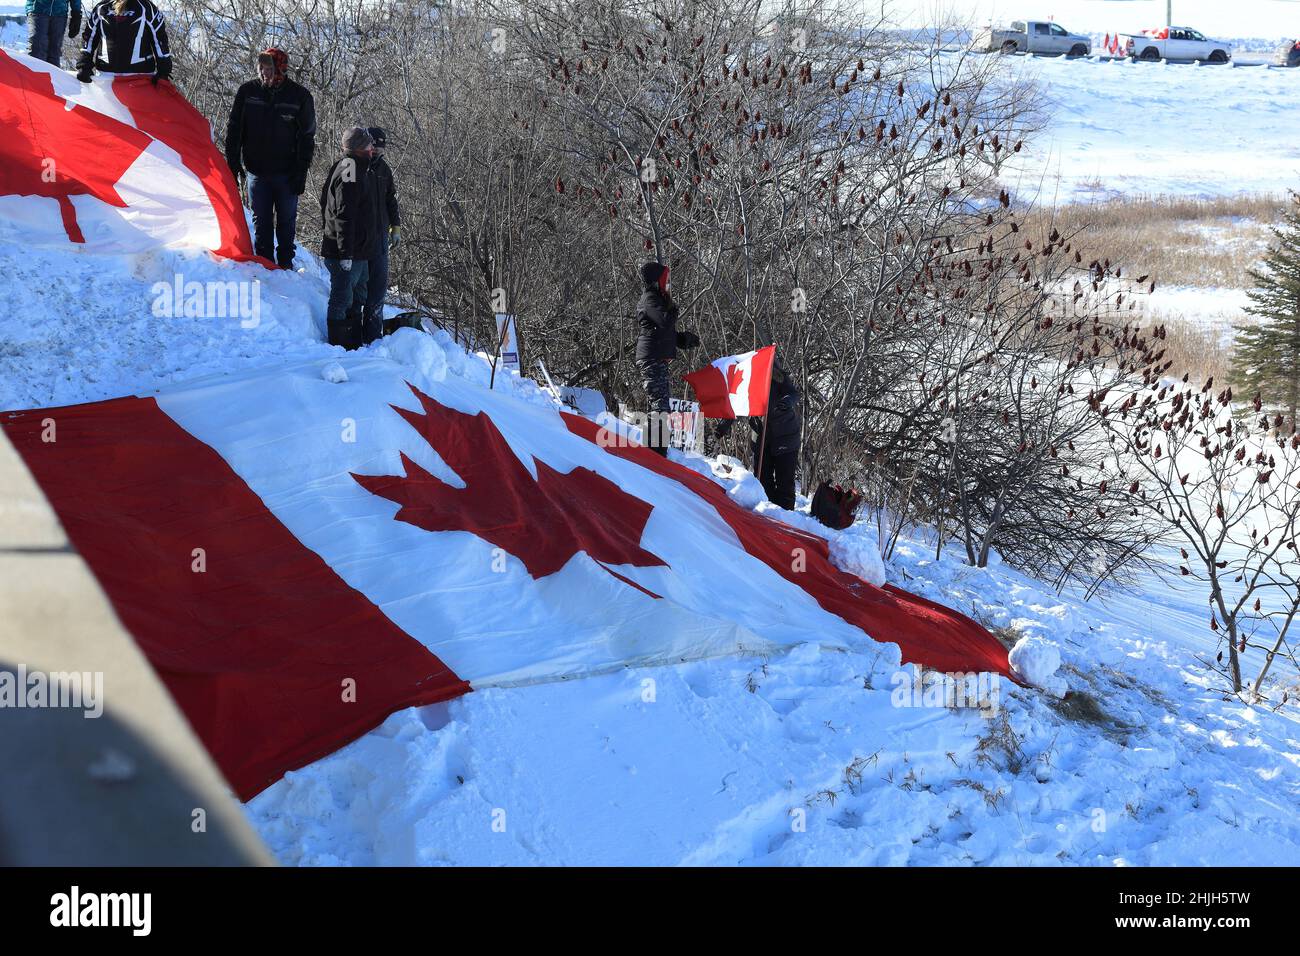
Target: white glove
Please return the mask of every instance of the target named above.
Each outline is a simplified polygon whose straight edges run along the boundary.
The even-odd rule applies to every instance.
[[[341,268],[345,271],[350,271],[352,267],[353,260],[349,259],[341,259],[340,264]]]

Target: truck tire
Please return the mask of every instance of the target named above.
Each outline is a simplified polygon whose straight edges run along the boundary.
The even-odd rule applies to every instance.
[[[1017,43],[1013,40],[1008,40],[1003,42],[1000,49],[1000,53],[1005,55],[1009,54],[1013,54],[1017,52]]]
[[[1154,47],[1147,47],[1140,54],[1139,59],[1146,61],[1158,61],[1160,57],[1158,49]]]
[[[1228,62],[1228,56],[1225,50],[1213,50],[1208,57],[1208,62],[1213,63],[1220,64]]]
[[[1082,44],[1075,44],[1067,54],[1067,58],[1077,58],[1086,56],[1088,52],[1087,48]]]

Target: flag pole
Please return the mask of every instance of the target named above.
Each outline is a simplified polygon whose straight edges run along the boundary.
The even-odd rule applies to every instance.
[[[765,447],[765,442],[768,420],[768,416],[770,413],[770,402],[768,407],[765,411],[760,436],[756,467],[756,475],[761,483],[762,477],[762,464]]]
[[[768,381],[766,391],[767,398],[760,435],[758,453],[756,457],[756,476],[762,482],[762,465],[766,441],[766,434],[771,403],[770,399],[772,387],[772,369],[775,363],[775,348],[773,349],[772,363],[768,369]]]

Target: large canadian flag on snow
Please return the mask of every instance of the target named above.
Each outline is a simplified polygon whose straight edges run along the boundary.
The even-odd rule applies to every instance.
[[[812,640],[837,647],[879,647],[878,653],[942,670],[1009,673],[1006,649],[981,626],[954,611],[888,586],[878,588],[833,565],[825,539],[740,507],[717,482],[638,445],[612,446],[596,421],[525,403],[450,375],[408,385],[409,368],[382,357],[351,356],[345,382],[326,381],[317,363],[226,374],[140,396],[66,407],[0,413],[0,427],[21,455],[119,614],[238,794],[247,800],[285,773],[334,751],[377,725],[396,709],[444,701],[480,687],[506,687],[728,655],[769,653]],[[422,333],[405,330],[389,348],[424,345]]]
[[[775,350],[774,344],[748,353],[716,359],[708,366],[682,377],[694,387],[703,416],[715,418],[734,418],[766,415]]]
[[[228,259],[255,259],[238,188],[222,154],[214,147],[209,123],[168,80],[154,84],[148,75],[97,76],[91,84],[83,84],[73,75],[32,57],[0,50],[0,236],[28,245],[76,243],[99,252],[139,252],[167,246],[205,249]]]

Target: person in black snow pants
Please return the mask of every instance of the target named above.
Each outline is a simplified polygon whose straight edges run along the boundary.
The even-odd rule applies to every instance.
[[[152,74],[155,84],[171,75],[172,62],[163,15],[151,0],[103,0],[93,6],[85,22],[82,38],[82,48],[77,63],[77,78],[84,83],[91,83],[95,70],[113,74]]]
[[[637,306],[637,318],[640,328],[635,357],[649,401],[650,419],[647,430],[647,446],[667,458],[669,435],[668,416],[671,390],[668,364],[676,357],[678,348],[691,349],[699,345],[700,339],[694,332],[677,330],[678,306],[671,298],[668,266],[648,261],[640,269],[644,289]]]
[[[748,418],[753,433],[751,445],[753,467],[759,470],[758,477],[770,501],[786,510],[794,510],[796,496],[795,483],[801,439],[801,417],[798,405],[800,394],[784,366],[778,360],[773,367],[768,403],[767,429],[764,440],[763,417],[755,416]],[[728,434],[735,421],[731,419],[722,419],[714,431],[720,438]],[[759,442],[764,442],[762,457],[759,462]]]

